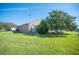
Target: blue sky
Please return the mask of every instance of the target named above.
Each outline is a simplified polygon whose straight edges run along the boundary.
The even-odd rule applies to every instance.
[[[1,3],[0,4],[0,21],[7,22],[13,22],[18,25],[19,25],[30,22],[31,21],[36,20],[40,20],[42,18],[47,18],[45,17],[49,15],[47,14],[53,10],[61,10],[68,13],[73,16],[76,16],[77,17],[76,21],[79,26],[79,4],[73,4],[69,3],[71,4],[65,3],[66,4],[62,3],[64,4],[56,3],[3,3],[5,4]],[[31,14],[30,18],[29,15],[29,14]]]

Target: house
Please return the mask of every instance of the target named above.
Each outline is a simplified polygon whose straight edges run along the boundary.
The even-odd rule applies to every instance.
[[[12,30],[10,31],[16,31],[16,29],[18,28],[14,27],[9,28]]]
[[[27,32],[36,33],[37,31],[36,30],[36,26],[40,24],[41,20],[35,20],[29,23],[26,23],[19,26],[18,25],[18,30],[21,32]]]

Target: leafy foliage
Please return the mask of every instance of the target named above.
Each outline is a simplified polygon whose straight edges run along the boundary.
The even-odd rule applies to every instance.
[[[11,27],[16,27],[16,24],[8,22],[0,22],[0,29],[9,30],[10,30]]]
[[[37,26],[37,32],[40,34],[47,34],[48,33],[48,29],[47,24],[45,20],[40,21],[42,22]]]
[[[46,18],[49,25],[50,30],[51,29],[58,30],[75,30],[77,26],[75,22],[74,22],[76,18],[77,17],[72,16],[65,12],[59,10],[55,10],[51,12],[50,12],[48,17]]]
[[[62,31],[63,30],[70,31],[74,31],[77,27],[77,26],[75,22],[76,17],[72,16],[67,13],[60,10],[55,10],[51,12],[50,11],[48,18],[47,16],[46,20],[48,24],[49,29],[54,30],[57,32],[60,30],[61,33]]]

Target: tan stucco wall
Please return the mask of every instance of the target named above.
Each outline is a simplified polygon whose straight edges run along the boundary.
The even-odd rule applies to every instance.
[[[31,21],[33,22],[29,23],[29,29],[30,31],[33,25],[36,26],[40,24],[40,20],[34,20],[36,21]]]
[[[40,21],[38,20],[34,20],[36,21],[33,21],[28,24],[24,24],[19,26],[18,28],[20,31],[21,32],[27,32],[31,31],[31,29],[33,25],[36,26],[40,24]]]
[[[23,24],[25,25],[22,25],[18,27],[21,33],[22,32],[28,32],[30,30],[28,29],[29,25],[27,24]]]

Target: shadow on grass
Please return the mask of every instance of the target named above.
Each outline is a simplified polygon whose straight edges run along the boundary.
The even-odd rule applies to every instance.
[[[71,34],[65,33],[62,35],[69,35]]]
[[[22,34],[31,36],[35,36],[43,38],[49,38],[54,37],[52,38],[59,37],[65,37],[70,34],[57,35],[51,34],[39,34],[29,33],[17,32],[12,32],[15,33]]]
[[[48,34],[44,34],[46,35],[38,35],[38,36],[43,38],[50,37],[48,38],[54,37],[52,38],[59,37],[67,37],[63,35],[57,36],[59,35]]]
[[[79,36],[79,31],[77,35]]]

